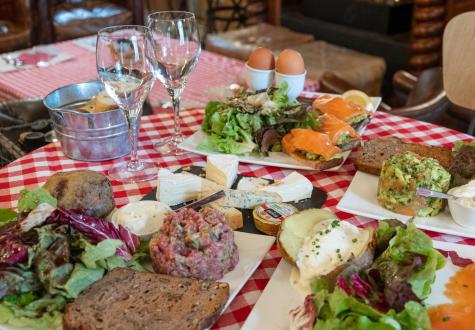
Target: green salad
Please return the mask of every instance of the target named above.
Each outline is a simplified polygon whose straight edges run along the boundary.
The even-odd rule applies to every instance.
[[[431,329],[430,319],[423,301],[430,294],[436,271],[444,267],[445,259],[438,251],[433,248],[431,239],[411,222],[405,225],[395,220],[381,221],[376,233],[376,246],[373,264],[369,267],[361,268],[356,265],[350,265],[333,281],[324,276],[316,278],[312,284],[312,294],[307,297],[303,306],[291,312],[291,321],[296,324],[305,324],[305,329],[322,330],[342,329],[355,330],[427,330]]]
[[[62,325],[62,313],[66,304],[74,299],[85,289],[103,277],[105,273],[119,267],[145,271],[142,263],[148,256],[146,241],[140,245],[139,238],[122,227],[116,227],[104,219],[91,216],[84,210],[57,208],[57,201],[44,189],[39,188],[31,190],[21,190],[17,211],[0,209],[0,325],[8,325],[23,329],[56,329]]]
[[[284,82],[279,88],[273,88],[261,93],[252,93],[242,90],[235,95],[223,101],[214,101],[208,102],[205,108],[205,117],[202,124],[202,130],[207,134],[207,138],[197,147],[201,150],[234,154],[242,154],[254,152],[266,153],[270,151],[281,151],[280,141],[283,136],[293,128],[308,128],[313,129],[319,127],[319,123],[314,114],[296,100],[290,100],[287,96],[288,85]]]

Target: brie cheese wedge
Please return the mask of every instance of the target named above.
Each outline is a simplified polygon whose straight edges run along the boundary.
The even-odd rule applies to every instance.
[[[207,163],[205,168],[206,174],[206,178],[220,185],[230,188],[233,184],[236,179],[238,171],[238,163],[239,165],[238,157],[234,155],[211,155],[207,157]]]
[[[203,178],[186,172],[177,173],[173,173],[167,169],[160,168],[158,174],[158,179],[157,192],[156,196],[157,200],[169,206],[177,205],[189,201],[197,199],[200,194],[202,187],[202,182]]]
[[[260,178],[243,177],[238,184],[238,190],[249,192],[251,191],[258,192],[276,193],[280,196],[283,202],[294,202],[304,199],[310,198],[313,190],[313,185],[307,178],[299,173],[294,171],[283,179],[281,180],[277,180],[271,184],[267,180]]]
[[[313,189],[313,183],[304,176],[298,172],[294,171],[283,179],[279,180],[268,186],[259,190],[265,192],[274,192],[281,196],[283,202],[296,202],[300,200],[306,199],[311,197]]]

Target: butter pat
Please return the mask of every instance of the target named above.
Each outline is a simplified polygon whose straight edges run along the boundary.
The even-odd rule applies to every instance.
[[[185,172],[177,173],[173,173],[167,169],[159,169],[158,177],[157,192],[156,196],[157,200],[171,206],[177,205],[189,201],[197,199],[202,189],[202,178],[198,176]]]
[[[207,163],[205,168],[206,174],[206,178],[218,184],[227,188],[231,187],[236,179],[238,171],[238,166],[239,162],[237,156],[233,155],[211,155],[207,157]]]

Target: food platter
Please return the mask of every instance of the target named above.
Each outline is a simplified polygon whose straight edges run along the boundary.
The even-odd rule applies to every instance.
[[[404,222],[408,221],[410,217],[389,211],[378,204],[376,194],[378,183],[378,178],[379,177],[358,171],[354,177],[349,187],[340,201],[336,208],[341,211],[378,220],[389,219],[397,219]],[[467,237],[475,238],[475,230],[473,229],[461,226],[454,221],[447,208],[446,210],[433,217],[415,217],[414,222],[420,229],[430,230],[442,233],[462,236]]]
[[[285,260],[281,260],[265,289],[243,326],[242,329],[246,330],[257,329],[289,329],[289,316],[288,312],[293,308],[302,303],[303,298],[291,285],[289,280],[292,268]],[[447,303],[448,299],[443,292],[445,284],[455,273],[460,267],[453,265],[449,258],[445,267],[436,273],[436,279],[431,294],[425,302],[429,305],[433,305]],[[475,260],[475,251],[470,247],[446,242],[434,241],[434,247],[441,250],[457,252],[459,256]]]
[[[299,210],[303,210],[309,208],[318,208],[322,206],[326,200],[327,196],[325,192],[315,187],[314,186],[312,193],[311,198],[300,201],[296,203],[290,203],[293,205]],[[257,230],[253,221],[252,210],[246,209],[242,209],[241,211],[243,215],[243,228],[237,230],[239,231],[249,233],[262,235],[263,233]],[[178,169],[176,172],[181,172],[185,170],[196,175],[204,175],[205,172],[203,167],[195,166],[192,166]],[[156,188],[144,197],[143,200],[156,200]],[[232,187],[232,188],[236,188],[238,183],[243,176],[238,174],[236,181]],[[172,209],[176,209],[184,206],[186,203],[173,206]],[[275,180],[268,179],[271,184]]]
[[[316,170],[313,168],[304,164],[303,164],[282,152],[269,152],[269,156],[263,156],[256,154],[237,155],[240,162],[268,166],[273,166],[292,169],[309,170]],[[206,138],[206,134],[201,129],[196,132],[184,140],[179,146],[181,149],[202,155],[209,155],[218,154],[213,152],[202,150],[198,147]],[[381,101],[381,97],[370,97],[374,109],[377,109]],[[306,98],[315,98],[319,96],[326,95],[321,93],[307,93],[304,94]],[[368,125],[363,125],[357,129],[357,134],[362,135]],[[351,151],[346,151],[342,154],[345,160],[349,155]],[[330,171],[335,171],[339,169],[341,165],[327,170]]]

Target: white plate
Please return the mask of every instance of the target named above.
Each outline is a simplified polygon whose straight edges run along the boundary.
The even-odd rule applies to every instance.
[[[262,165],[269,166],[273,166],[285,168],[307,170],[315,170],[314,168],[304,165],[282,152],[270,152],[268,156],[262,156],[257,154],[245,155],[237,155],[240,162]],[[201,129],[185,139],[179,146],[179,148],[184,150],[202,155],[211,155],[216,153],[200,150],[199,151],[198,146],[207,136]],[[381,97],[370,97],[375,110],[375,112],[381,102]],[[306,97],[316,97],[320,95],[326,95],[321,93],[305,93]],[[366,129],[366,125],[357,130],[358,134],[362,135]],[[342,164],[326,171],[335,171],[339,169],[343,163]],[[345,161],[351,152],[349,151],[343,153]]]
[[[283,259],[282,259],[265,289],[260,298],[254,307],[242,328],[243,330],[260,329],[286,330],[289,329],[289,311],[299,305],[303,302],[303,297],[290,285],[289,276],[290,278],[291,266]],[[446,284],[449,279],[460,268],[452,264],[448,257],[446,267],[436,272],[436,279],[432,287],[432,291],[430,295],[424,302],[428,305],[434,305],[449,302],[448,298],[443,293]],[[475,249],[471,246],[467,246],[450,243],[434,241],[434,247],[448,251],[456,251],[461,257],[468,258],[475,260]]]
[[[388,219],[396,219],[405,222],[411,217],[392,212],[382,207],[378,204],[376,195],[379,177],[358,171],[354,177],[349,187],[343,197],[338,204],[336,208],[341,211],[379,220]],[[418,228],[449,234],[475,238],[475,229],[466,228],[459,225],[453,220],[447,207],[445,211],[440,213],[434,217],[415,217],[414,222]]]
[[[275,237],[271,236],[254,234],[241,232],[235,232],[235,241],[238,247],[239,253],[239,261],[234,270],[226,274],[220,281],[229,283],[230,289],[230,295],[223,311],[224,312],[260,264],[267,252],[269,251],[275,240]],[[5,330],[15,330],[15,328],[0,325],[0,329]]]

